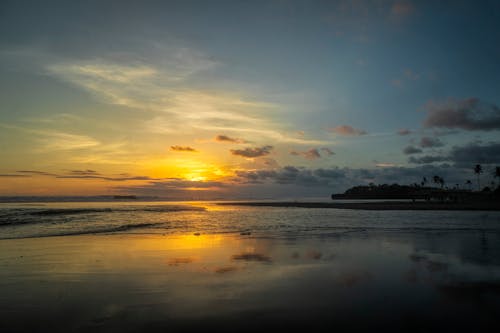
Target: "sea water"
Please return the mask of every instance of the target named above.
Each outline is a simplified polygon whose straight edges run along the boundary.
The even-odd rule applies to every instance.
[[[2,310],[1,331],[36,331],[41,329],[53,331],[197,331],[204,330],[235,331],[297,328],[301,329],[337,331],[481,331],[500,329],[500,213],[475,211],[374,211],[304,208],[223,206],[210,202],[53,202],[49,203],[5,203],[0,205],[0,305]]]

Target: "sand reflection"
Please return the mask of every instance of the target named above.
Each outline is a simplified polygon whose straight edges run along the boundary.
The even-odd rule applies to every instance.
[[[354,330],[393,325],[403,331],[414,326],[425,331],[434,329],[434,312],[446,317],[467,308],[468,316],[460,316],[450,325],[458,327],[483,319],[494,320],[498,316],[500,268],[464,262],[457,253],[442,251],[437,251],[433,240],[428,247],[419,240],[417,248],[404,237],[357,237],[287,240],[243,236],[238,232],[233,234],[189,234],[170,236],[119,235],[62,237],[0,241],[0,307],[9,314],[8,319],[0,324],[1,331],[34,330],[40,325],[58,321],[58,328],[76,331],[94,330],[101,331],[162,331],[179,329],[196,330],[208,327],[229,331],[244,322],[249,330],[287,326],[325,327]],[[63,316],[68,309],[77,309],[69,315]],[[407,313],[418,313],[420,317],[410,317]],[[481,312],[486,306],[491,312]]]

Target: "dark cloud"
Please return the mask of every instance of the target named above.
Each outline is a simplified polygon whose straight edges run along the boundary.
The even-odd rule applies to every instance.
[[[86,169],[88,170],[72,170],[69,172],[73,175],[83,175],[81,176],[90,175],[100,175],[97,171],[93,170]]]
[[[0,174],[0,177],[7,178],[16,178],[31,177],[31,175],[15,174]]]
[[[464,168],[468,168],[478,163],[483,164],[500,164],[500,143],[492,143],[485,145],[481,145],[477,143],[471,143],[464,146],[456,146],[451,149],[450,152],[445,155],[431,155],[423,156],[418,158],[410,157],[408,161],[409,163],[418,164],[426,164],[438,162],[452,162],[455,167]]]
[[[424,121],[424,126],[429,128],[432,127],[438,127],[451,129],[456,128],[472,131],[487,131],[500,129],[500,108],[493,104],[489,104],[482,102],[476,98],[470,98],[464,100],[456,101],[452,100],[441,104],[431,103],[427,106],[428,112],[427,117]]]
[[[306,151],[295,151],[295,150],[290,152],[291,155],[301,156],[309,160],[313,160],[323,157],[320,153],[321,150],[325,155],[330,156],[335,154],[333,151],[328,148],[322,148],[318,149],[312,148]]]
[[[174,145],[176,146],[172,146],[169,148],[173,151],[182,152],[197,152],[197,150],[191,147],[187,146],[180,146]]]
[[[404,148],[403,153],[407,155],[419,153],[423,152],[422,151],[422,150],[411,145]]]
[[[57,175],[59,176],[55,176],[55,178],[66,179],[98,179],[110,181],[136,181],[141,180],[145,181],[154,180],[161,180],[158,178],[152,178],[148,176],[140,176],[118,177],[112,177],[96,175]]]
[[[334,153],[331,149],[324,147],[323,148],[319,149],[323,152],[328,155],[330,155],[330,156],[335,154],[335,151]]]
[[[491,143],[486,145],[482,145],[475,143],[471,143],[467,145],[459,147],[453,147],[451,151],[449,156],[450,160],[454,162],[456,166],[465,167],[471,167],[477,163],[484,164],[500,164],[500,143]]]
[[[346,172],[341,169],[337,168],[325,169],[320,168],[313,171],[314,175],[320,178],[335,179],[339,179],[345,177],[345,173]]]
[[[408,162],[414,164],[428,164],[437,162],[441,162],[448,161],[450,160],[448,156],[434,156],[426,155],[428,156],[417,157],[413,157],[413,156],[408,159]]]
[[[218,135],[213,139],[217,142],[234,143],[240,144],[243,143],[249,143],[246,140],[238,138],[234,138],[224,135]]]
[[[329,129],[329,131],[330,131],[340,135],[351,136],[358,136],[363,135],[368,133],[364,130],[353,128],[352,126],[346,125],[342,125]]]
[[[58,176],[55,174],[42,171],[32,170],[17,170],[19,171],[15,171],[18,173],[32,175],[53,176]]]
[[[408,135],[412,133],[412,131],[408,129],[401,129],[397,131],[397,134],[403,136]]]
[[[233,155],[245,157],[250,158],[254,158],[269,155],[274,146],[267,146],[252,148],[250,148],[231,150],[230,151]]]
[[[291,184],[306,186],[327,186],[332,181],[338,180],[346,177],[345,170],[337,168],[325,169],[311,169],[300,167],[286,166],[282,168],[274,170],[267,170],[247,171],[241,170],[236,172],[236,175],[240,178],[239,181],[245,182],[245,180],[251,183],[262,183]]]
[[[425,148],[440,147],[444,146],[444,145],[439,138],[426,137],[422,137],[420,141],[420,147]]]
[[[311,189],[310,193],[340,193],[349,188],[356,185],[367,185],[372,182],[376,184],[391,184],[395,183],[404,184],[420,183],[423,176],[430,178],[434,175],[439,175],[445,179],[447,183],[458,183],[463,184],[467,177],[470,177],[470,170],[452,167],[448,164],[436,165],[429,164],[425,165],[412,167],[390,167],[371,169],[340,168],[336,167],[330,168],[312,169],[290,166],[274,170],[246,171],[241,171],[237,172],[238,178],[234,183],[247,184],[259,184],[260,187],[266,188],[273,185],[288,188],[288,194],[292,193],[290,189],[295,186],[305,192]]]
[[[305,158],[310,160],[314,160],[320,158],[321,158],[321,156],[318,150],[319,149],[310,149],[306,151],[291,151],[290,154],[292,155],[301,156]]]

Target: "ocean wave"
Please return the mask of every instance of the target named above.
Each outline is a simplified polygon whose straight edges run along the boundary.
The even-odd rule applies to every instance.
[[[27,213],[33,215],[74,215],[78,214],[101,213],[124,212],[156,212],[160,213],[165,212],[188,211],[202,211],[206,209],[203,207],[172,205],[167,206],[163,205],[161,206],[150,206],[128,207],[106,208],[57,208],[38,210],[34,210]]]
[[[55,223],[62,223],[73,222],[77,219],[87,219],[92,216],[92,219],[106,219],[109,214],[118,214],[127,213],[131,214],[152,213],[169,213],[187,211],[200,212],[205,211],[205,207],[182,205],[159,205],[157,206],[138,206],[112,207],[76,208],[21,208],[0,210],[0,227],[5,226],[10,226],[34,224]]]
[[[105,234],[110,233],[121,232],[125,232],[130,230],[137,229],[146,228],[159,225],[162,223],[139,223],[135,224],[129,224],[116,226],[112,226],[92,229],[83,230],[65,231],[60,231],[48,232],[39,234],[19,235],[8,237],[0,237],[0,239],[13,239],[34,238],[51,237],[66,236],[89,235]],[[166,226],[165,229],[169,229]]]

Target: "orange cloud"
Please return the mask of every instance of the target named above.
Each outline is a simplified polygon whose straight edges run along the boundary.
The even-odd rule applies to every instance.
[[[358,136],[367,134],[366,130],[356,129],[351,126],[347,125],[341,125],[334,128],[330,128],[332,129],[328,130],[337,134],[348,136]]]

